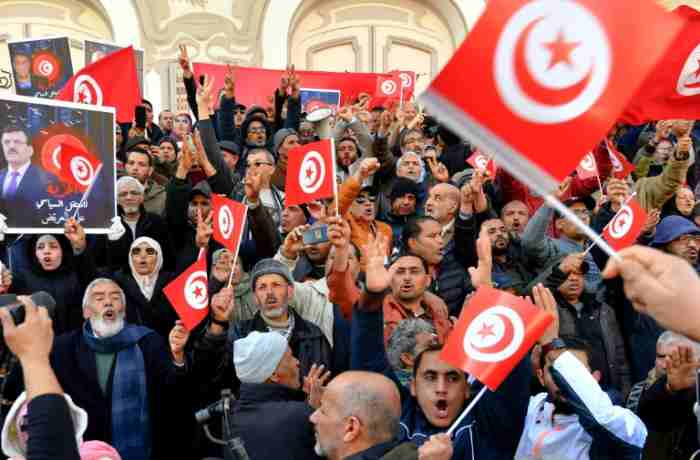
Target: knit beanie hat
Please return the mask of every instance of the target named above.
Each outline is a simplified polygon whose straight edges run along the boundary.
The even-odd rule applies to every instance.
[[[274,153],[278,153],[280,147],[288,136],[297,134],[295,130],[287,128],[284,128],[277,131],[274,136],[273,139]]]
[[[417,197],[420,192],[420,188],[418,184],[412,180],[407,178],[401,177],[397,177],[394,183],[389,196],[391,202],[397,198],[405,196],[407,194],[412,194]]]

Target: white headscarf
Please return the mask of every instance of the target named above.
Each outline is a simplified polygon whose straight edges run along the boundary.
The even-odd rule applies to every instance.
[[[155,286],[158,276],[163,264],[163,256],[161,247],[159,243],[150,237],[138,237],[132,244],[130,248],[128,260],[132,275],[145,298],[150,301],[152,297]],[[134,247],[144,242],[156,251],[157,258],[156,265],[153,272],[149,275],[141,275],[135,270],[132,259],[131,252]]]

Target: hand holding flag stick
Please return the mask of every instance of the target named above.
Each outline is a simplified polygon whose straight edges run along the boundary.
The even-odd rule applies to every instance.
[[[440,355],[440,359],[469,373],[484,384],[479,392],[450,427],[447,433],[451,435],[486,392],[487,388],[494,392],[517,364],[523,359],[538,340],[549,340],[552,333],[556,336],[551,325],[553,318],[551,308],[557,308],[549,291],[538,284],[533,291],[535,305],[525,299],[488,287],[480,287],[462,312]]]

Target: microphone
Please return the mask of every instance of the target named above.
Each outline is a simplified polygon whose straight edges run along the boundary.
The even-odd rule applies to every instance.
[[[224,414],[231,401],[235,399],[230,389],[226,388],[221,391],[222,398],[219,400],[200,410],[195,413],[195,418],[198,424],[206,424],[212,417]]]
[[[16,294],[4,294],[0,296],[0,308],[7,308],[9,311],[16,325],[21,324],[25,319],[26,314],[24,305],[19,302]],[[32,294],[30,297],[33,303],[39,307],[47,308],[50,317],[54,318],[54,314],[56,305],[55,299],[48,293],[44,291],[39,291]]]

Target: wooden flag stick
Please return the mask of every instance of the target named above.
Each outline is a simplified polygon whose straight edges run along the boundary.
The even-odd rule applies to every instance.
[[[455,421],[453,423],[450,427],[447,432],[448,435],[452,435],[454,431],[463,420],[469,413],[485,393],[488,387],[484,385],[474,398]]]

